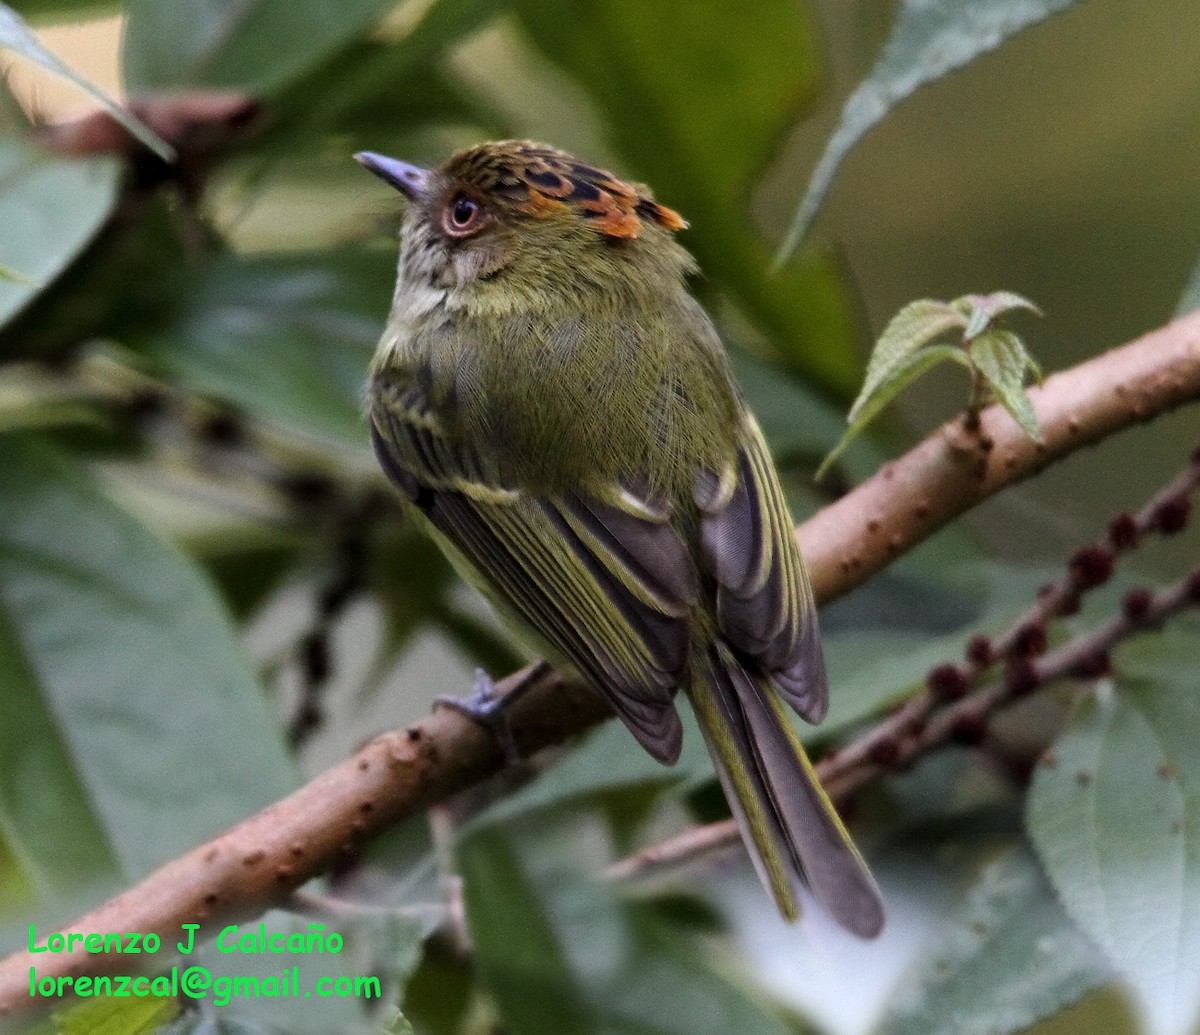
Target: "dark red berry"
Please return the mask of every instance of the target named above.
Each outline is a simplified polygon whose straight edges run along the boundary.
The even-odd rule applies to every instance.
[[[1111,660],[1107,651],[1099,650],[1081,660],[1070,669],[1069,674],[1077,679],[1098,679],[1111,673]]]
[[[1110,522],[1108,530],[1109,541],[1114,550],[1123,551],[1135,546],[1140,536],[1139,528],[1136,520],[1130,513],[1119,513]]]
[[[1055,614],[1060,617],[1067,617],[1078,613],[1081,606],[1081,597],[1078,590],[1073,590],[1066,593],[1060,601],[1055,609]]]
[[[1069,567],[1074,584],[1082,589],[1089,589],[1101,585],[1111,577],[1114,566],[1114,558],[1111,550],[1095,544],[1091,544],[1078,549],[1070,559]]]
[[[1047,647],[1047,637],[1045,627],[1039,622],[1030,622],[1020,628],[1014,640],[1013,650],[1014,654],[1025,657],[1033,657],[1043,654]]]
[[[958,666],[951,664],[943,664],[931,670],[927,676],[926,681],[929,691],[938,701],[947,702],[960,699],[968,692],[968,683],[965,675]]]
[[[1162,500],[1155,509],[1151,520],[1154,527],[1163,535],[1173,535],[1183,530],[1186,526],[1190,516],[1191,502],[1188,496],[1182,492]]]
[[[965,657],[971,664],[980,668],[985,668],[994,662],[994,650],[990,638],[982,635],[976,635],[968,642],[965,652]]]

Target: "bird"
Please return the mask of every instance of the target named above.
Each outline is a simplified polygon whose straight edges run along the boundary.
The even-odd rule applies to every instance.
[[[598,691],[647,753],[668,766],[678,760],[683,734],[676,697],[689,700],[750,857],[784,918],[797,919],[803,886],[846,931],[872,939],[885,924],[880,890],[818,780],[784,706],[816,724],[827,712],[828,690],[814,600],[778,476],[761,429],[743,397],[715,325],[686,285],[697,264],[676,238],[687,222],[645,188],[543,143],[519,140],[486,143],[459,151],[431,170],[370,151],[355,159],[406,197],[393,305],[371,366],[366,407],[375,454],[416,520],[530,649]]]

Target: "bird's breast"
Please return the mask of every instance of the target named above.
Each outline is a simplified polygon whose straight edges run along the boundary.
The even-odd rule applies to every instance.
[[[723,463],[736,449],[738,402],[720,350],[716,356],[688,336],[660,310],[634,316],[597,318],[584,312],[567,313],[552,321],[518,317],[506,322],[495,336],[482,332],[479,347],[462,351],[457,362],[455,394],[464,410],[464,426],[477,442],[484,439],[521,481],[545,490],[586,488],[595,482],[651,485],[672,495],[691,483],[697,463]]]

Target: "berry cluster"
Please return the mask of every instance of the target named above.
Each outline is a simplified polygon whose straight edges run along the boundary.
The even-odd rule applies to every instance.
[[[1109,522],[1106,542],[1083,545],[1070,556],[1062,579],[1042,587],[1033,605],[1004,631],[995,636],[976,635],[967,642],[962,661],[937,665],[927,675],[924,689],[901,704],[889,717],[852,743],[824,757],[817,770],[833,796],[846,796],[877,772],[903,767],[930,749],[951,742],[975,747],[987,740],[990,718],[997,710],[1062,677],[1091,681],[1111,674],[1111,648],[1128,637],[1160,626],[1171,615],[1200,603],[1200,567],[1171,585],[1154,590],[1141,586],[1125,592],[1118,612],[1092,629],[1071,636],[1050,651],[1050,623],[1079,613],[1084,595],[1111,580],[1119,557],[1140,545],[1150,533],[1171,536],[1186,528],[1192,509],[1191,495],[1200,482],[1200,451],[1192,453],[1188,468],[1137,512],[1119,514]]]

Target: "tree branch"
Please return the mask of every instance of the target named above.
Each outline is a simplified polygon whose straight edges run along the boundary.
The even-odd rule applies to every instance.
[[[801,526],[798,532],[818,602],[826,602],[850,589],[975,504],[1081,446],[1200,397],[1200,316],[1199,312],[1053,377],[1031,392],[1043,433],[1042,443],[1030,442],[1006,413],[995,405],[982,412],[978,432],[951,421],[903,456]],[[208,929],[261,913],[369,837],[494,773],[504,762],[494,740],[467,719],[445,709],[404,730],[389,732],[281,801],[170,863],[72,924],[67,932],[142,931],[175,938],[183,922],[200,922]],[[538,679],[512,710],[513,733],[523,754],[557,743],[610,714],[597,696],[551,673]],[[39,978],[127,968],[127,958],[73,953],[31,955],[23,950],[0,962],[0,1017],[29,1006],[29,969],[36,961]],[[503,692],[523,679],[519,672],[498,684]]]

